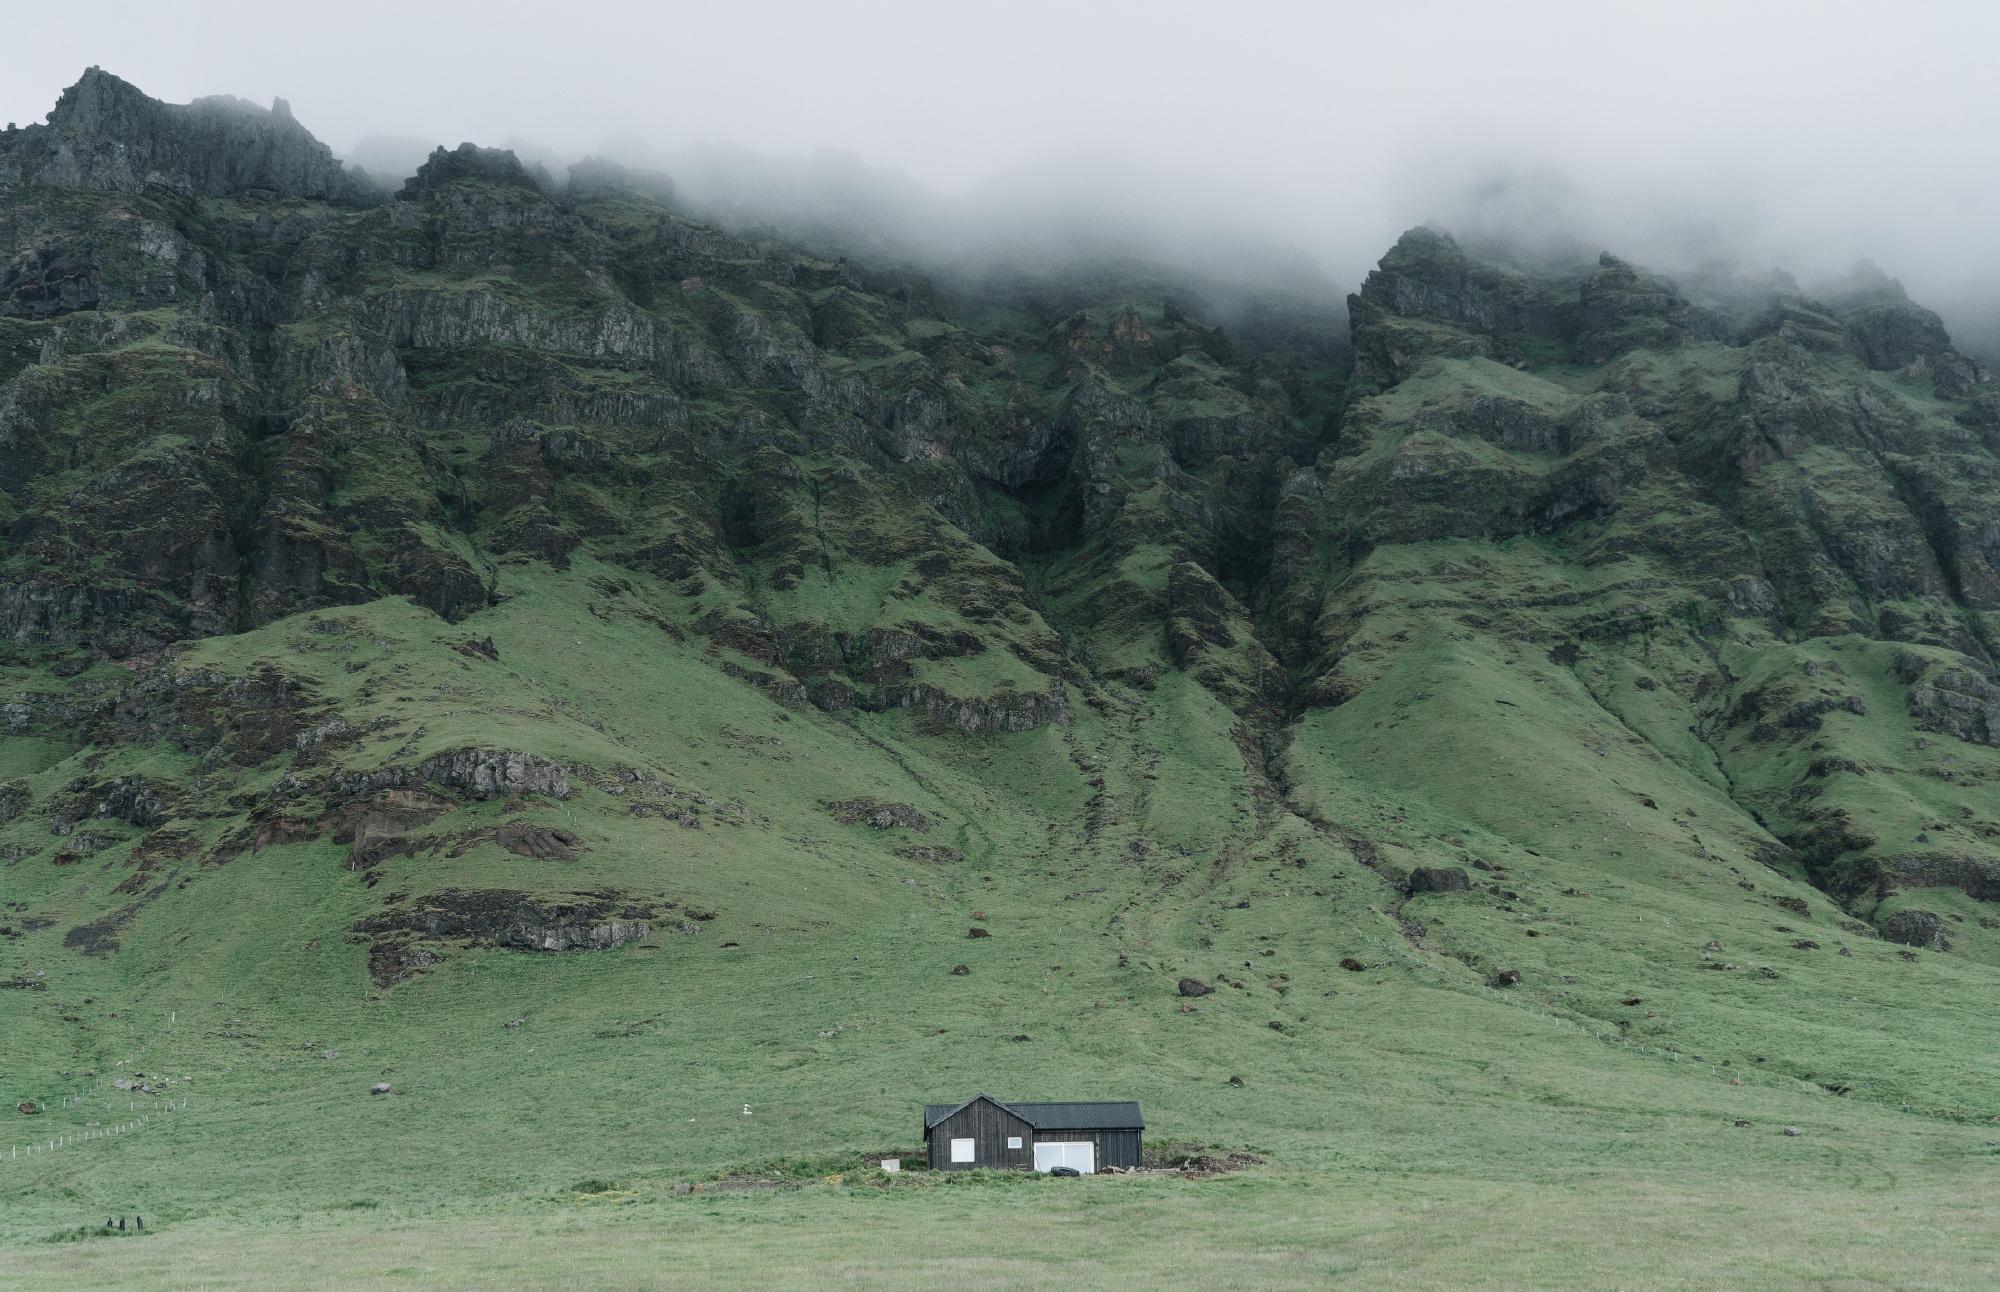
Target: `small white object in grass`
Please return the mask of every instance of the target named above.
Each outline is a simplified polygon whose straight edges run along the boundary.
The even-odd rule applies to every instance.
[[[750,1105],[747,1103],[743,1105],[742,1114],[744,1117],[748,1117],[752,1116],[752,1110]]]
[[[880,1161],[880,1166],[881,1170],[887,1173],[896,1173],[900,1171],[900,1158],[885,1158]]]

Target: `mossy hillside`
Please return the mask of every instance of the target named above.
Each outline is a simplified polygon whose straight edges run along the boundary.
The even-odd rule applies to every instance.
[[[21,1125],[65,1135],[127,1103],[189,1108],[19,1169],[12,1237],[44,1236],[143,1192],[167,1223],[267,1225],[364,1201],[418,1219],[537,1210],[584,1179],[643,1196],[756,1163],[914,1150],[916,1104],[969,1090],[1141,1097],[1157,1135],[1256,1149],[1276,1160],[1263,1183],[1357,1177],[1464,1199],[1489,1183],[1814,1178],[1848,1207],[1858,1178],[1960,1177],[1990,1137],[1993,842],[1985,381],[1901,304],[1694,299],[1616,260],[1553,272],[1485,263],[1433,232],[1406,237],[1353,305],[1355,365],[1323,310],[1284,294],[1193,291],[1184,272],[1110,261],[978,285],[718,232],[633,192],[544,183],[476,149],[374,204],[18,190],[47,259],[7,282],[0,333],[9,457],[0,844],[8,1034],[29,1038],[0,1095],[54,1103]],[[1415,869],[1461,868],[1466,889],[1409,883]],[[161,1093],[104,1090],[141,1072]]]

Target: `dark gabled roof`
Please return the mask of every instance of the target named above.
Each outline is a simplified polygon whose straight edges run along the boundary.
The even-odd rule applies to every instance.
[[[925,1127],[927,1131],[938,1123],[976,1102],[983,1099],[1011,1111],[1011,1107],[1007,1103],[982,1092],[958,1104],[952,1105],[925,1105]]]
[[[1139,1103],[1135,1101],[1004,1101],[982,1093],[957,1105],[925,1105],[925,1127],[927,1131],[935,1125],[982,1098],[1017,1115],[1037,1129],[1056,1130],[1112,1130],[1143,1129],[1145,1124]]]
[[[1143,1129],[1145,1125],[1139,1102],[1134,1101],[1062,1101],[1058,1102],[1013,1102],[1005,1105],[1039,1129],[1058,1130],[1106,1129]]]

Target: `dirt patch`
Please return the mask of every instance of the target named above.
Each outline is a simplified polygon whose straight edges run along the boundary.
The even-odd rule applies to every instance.
[[[137,868],[113,890],[127,896],[141,892],[150,881],[150,877],[165,861],[185,859],[201,851],[201,839],[190,833],[162,828],[146,836],[132,849],[130,860]]]
[[[170,876],[116,912],[99,920],[79,925],[68,931],[64,938],[64,946],[94,957],[108,956],[119,949],[120,943],[116,935],[147,906],[160,897],[170,886],[172,880]]]
[[[1146,1148],[1143,1157],[1143,1170],[1177,1173],[1188,1179],[1210,1178],[1265,1164],[1264,1156],[1245,1150],[1229,1150],[1210,1146],[1198,1147],[1162,1145]]]
[[[518,820],[501,825],[493,834],[494,841],[510,853],[540,860],[568,861],[578,859],[584,850],[577,836],[567,831]]]
[[[387,859],[410,851],[416,844],[409,833],[454,808],[453,802],[420,790],[393,788],[379,791],[362,800],[342,806],[319,824],[331,828],[332,841],[351,845],[346,865],[349,870],[366,871]]]

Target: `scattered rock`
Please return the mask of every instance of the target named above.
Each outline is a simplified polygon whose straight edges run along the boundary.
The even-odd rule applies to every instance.
[[[1519,984],[1521,980],[1521,973],[1517,970],[1503,970],[1496,973],[1494,977],[1495,986],[1510,986]]]
[[[1429,892],[1463,892],[1469,890],[1469,878],[1464,870],[1454,867],[1432,868],[1419,866],[1410,872],[1407,883],[1408,890],[1412,893]]]
[[[579,838],[568,831],[539,825],[518,819],[505,822],[494,834],[495,841],[508,851],[517,855],[542,860],[572,861],[581,855],[582,850]]]
[[[824,802],[820,805],[842,824],[862,824],[872,829],[883,830],[900,827],[928,833],[931,823],[925,815],[910,805],[867,798],[842,801]]]
[[[474,798],[485,799],[516,794],[540,794],[566,800],[570,792],[566,771],[561,765],[533,754],[468,748],[429,759],[419,766],[417,774],[426,780],[454,788]]]
[[[951,973],[956,976],[966,976],[970,974],[970,969],[968,965],[964,963],[958,963],[952,968]]]
[[[1227,1079],[1227,1084],[1233,1087],[1242,1088],[1245,1084],[1243,1078],[1237,1075],[1232,1075]]]
[[[1787,1137],[1797,1137],[1803,1134],[1802,1130],[1795,1126],[1787,1125],[1782,1130],[1782,1134]]]
[[[24,1115],[38,1115],[41,1111],[38,1105],[31,1101],[22,1101],[17,1104],[17,1111]]]
[[[991,932],[987,929],[975,926],[968,929],[966,937],[971,938],[987,938],[991,936]]]
[[[1339,963],[1342,969],[1351,972],[1364,972],[1367,966],[1360,961],[1352,957],[1344,957]]]
[[[545,952],[607,950],[648,937],[660,912],[652,906],[635,904],[610,893],[580,894],[564,900],[532,898],[523,893],[497,890],[472,891],[447,889],[352,924],[352,932],[374,936],[370,960],[371,974],[378,986],[388,986],[437,961],[434,951],[411,943],[413,938],[464,939],[472,944]],[[666,927],[690,935],[700,930],[692,911],[690,917]]]
[[[945,846],[912,844],[896,848],[896,855],[907,859],[934,864],[950,864],[963,860],[963,855],[959,850]]]
[[[1184,997],[1201,997],[1210,994],[1214,989],[1200,980],[1190,977],[1184,977],[1178,981],[1178,993]]]
[[[1888,940],[1910,946],[1937,946],[1942,944],[1943,919],[1934,912],[1912,908],[1895,912],[1881,923],[1882,934]]]
[[[376,1096],[381,1096],[390,1094],[393,1090],[391,1083],[385,1082],[379,1082],[370,1087],[370,1094]]]

